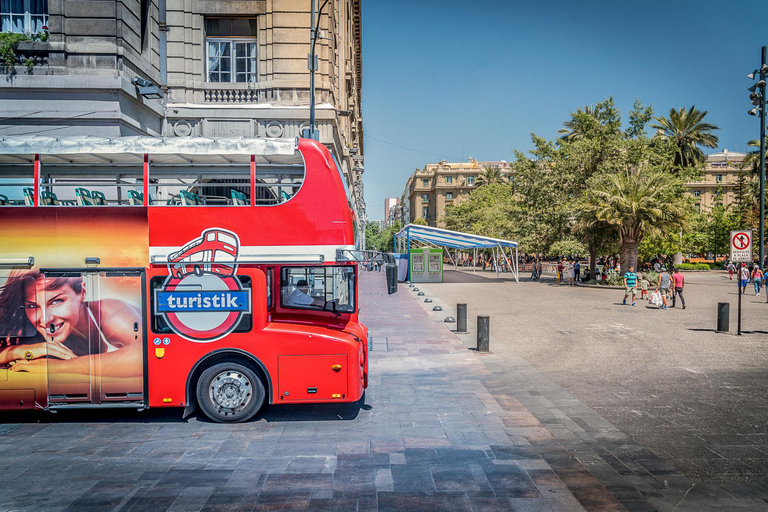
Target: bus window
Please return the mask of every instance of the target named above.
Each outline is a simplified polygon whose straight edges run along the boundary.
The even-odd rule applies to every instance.
[[[314,267],[281,267],[281,305],[285,308],[319,310],[350,313],[355,311],[354,283],[355,275],[354,266],[318,266]]]
[[[273,268],[267,268],[266,271],[267,295],[267,308],[272,310],[273,304],[272,284],[273,282]]]
[[[34,169],[31,163],[28,165],[4,164],[0,166],[0,206],[30,206],[33,204],[34,186]]]
[[[150,284],[152,291],[151,297],[152,305],[152,320],[151,325],[153,333],[158,334],[171,334],[173,331],[166,321],[162,313],[157,313],[156,302],[156,290],[161,289],[168,276],[156,276],[151,279]],[[253,321],[251,313],[244,313],[238,325],[232,332],[237,333],[242,333],[251,331]],[[252,287],[251,278],[245,274],[235,276],[243,289],[249,289]],[[207,314],[204,312],[195,314]],[[206,290],[196,290],[200,292]]]

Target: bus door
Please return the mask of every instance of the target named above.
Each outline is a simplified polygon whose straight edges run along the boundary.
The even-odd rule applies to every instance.
[[[145,303],[143,299],[144,269],[95,269],[40,269],[45,277],[43,315],[48,356],[47,361],[48,397],[49,405],[64,404],[99,404],[127,402],[144,402],[144,319]]]

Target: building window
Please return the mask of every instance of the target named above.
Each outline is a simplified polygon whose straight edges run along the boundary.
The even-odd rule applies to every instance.
[[[695,203],[695,208],[696,206],[697,211],[700,211],[701,210],[701,206],[700,203]]]
[[[422,201],[425,202],[429,202],[429,196],[425,194],[423,195],[422,196]]]
[[[453,180],[452,181],[452,176],[446,176],[445,179],[446,184],[452,184]]]
[[[467,176],[466,181],[466,182],[468,186],[473,186],[475,183],[475,176]]]
[[[723,180],[723,176],[722,174],[718,174],[716,177],[716,182],[722,182]]]
[[[428,208],[429,207],[426,206],[422,207],[422,218],[427,219],[429,218],[428,212]]]
[[[427,179],[422,179],[422,186],[427,187],[429,186],[429,180]]]
[[[701,193],[699,190],[695,190],[697,191],[694,191],[694,197],[700,197]]]
[[[258,71],[257,48],[257,24],[255,18],[207,18],[205,23],[206,35],[207,67],[207,81],[212,82],[256,82]]]
[[[24,33],[28,35],[34,34],[43,31],[43,26],[47,26],[48,22],[48,0],[0,0],[0,32]]]
[[[446,200],[453,200],[453,193],[451,192],[447,192],[446,195]]]

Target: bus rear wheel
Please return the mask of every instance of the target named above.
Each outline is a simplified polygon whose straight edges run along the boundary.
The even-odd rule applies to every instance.
[[[241,364],[233,362],[222,362],[207,368],[200,376],[197,386],[197,400],[206,416],[216,422],[244,422],[253,417],[263,406],[265,399],[265,390],[262,382],[253,370]]]

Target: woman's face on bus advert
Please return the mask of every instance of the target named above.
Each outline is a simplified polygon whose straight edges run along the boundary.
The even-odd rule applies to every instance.
[[[77,294],[68,284],[55,289],[48,288],[56,279],[50,279],[37,279],[34,286],[28,285],[25,290],[25,310],[28,319],[44,337],[48,341],[63,343],[75,329],[81,319],[85,290]]]

